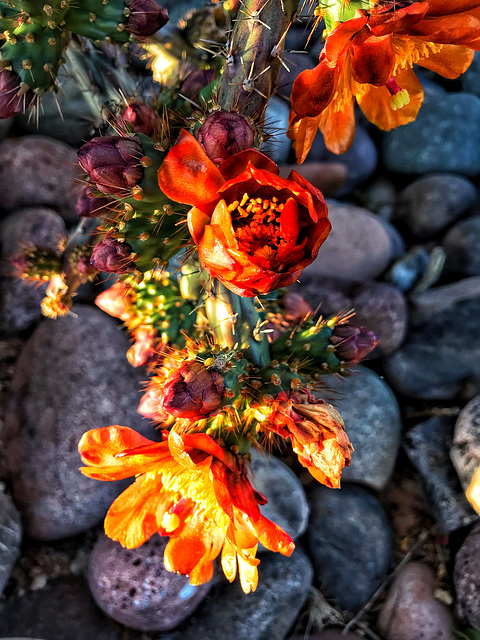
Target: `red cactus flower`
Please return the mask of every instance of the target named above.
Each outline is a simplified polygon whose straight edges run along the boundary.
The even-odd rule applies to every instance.
[[[188,225],[194,241],[198,247],[200,260],[205,268],[236,294],[250,297],[293,284],[306,266],[314,260],[331,227],[327,215],[327,209],[322,193],[293,170],[287,180],[278,176],[279,170],[275,163],[258,151],[252,149],[240,152],[228,158],[217,168],[194,137],[183,129],[178,141],[170,150],[159,171],[159,183],[163,192],[174,201],[192,205],[188,215]]]

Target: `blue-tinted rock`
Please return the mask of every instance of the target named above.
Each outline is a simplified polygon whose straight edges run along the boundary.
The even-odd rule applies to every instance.
[[[478,124],[480,117],[480,98],[474,95],[461,93],[439,93],[435,91],[426,91],[423,103],[415,121],[384,134],[382,147],[384,163],[387,169],[394,172],[410,174],[425,174],[439,171],[460,173],[469,177],[480,173],[480,131]]]
[[[473,522],[478,518],[466,498],[459,480],[451,461],[449,453],[452,442],[455,419],[450,416],[436,416],[423,423],[418,424],[407,433],[405,445],[408,456],[420,475],[428,503],[437,521],[445,533],[449,534]]]
[[[348,378],[335,378],[331,376],[326,380],[327,390],[322,392],[322,396],[334,405],[341,415],[345,423],[345,428],[354,448],[351,465],[343,470],[342,481],[358,482],[379,490],[385,487],[393,470],[399,446],[402,425],[398,404],[390,388],[377,374],[365,367],[357,366]]]
[[[423,277],[427,271],[431,258],[429,252],[423,247],[418,246],[412,248],[402,257],[396,260],[385,276],[387,280],[391,282],[404,292],[411,290]]]
[[[269,102],[265,115],[266,125],[266,130],[272,137],[264,147],[262,147],[262,151],[266,153],[278,164],[283,164],[287,162],[292,148],[292,142],[287,138],[286,133],[288,128],[289,108],[280,98],[273,97]]]
[[[458,223],[449,231],[443,240],[442,244],[446,252],[446,268],[450,273],[454,273],[462,276],[480,276],[480,215],[476,215]]]
[[[480,524],[476,524],[472,529],[462,546],[455,557],[454,577],[454,582],[457,598],[456,605],[458,614],[472,627],[480,631],[480,591],[479,587],[480,581]]]
[[[364,489],[346,483],[341,490],[334,490],[318,485],[314,488],[310,496],[312,512],[307,533],[310,553],[314,567],[316,581],[326,593],[340,608],[355,612],[365,604],[385,577],[389,567],[391,552],[391,534],[387,518],[377,499]]]
[[[193,613],[210,589],[210,584],[195,587],[189,584],[189,578],[165,570],[163,555],[168,539],[155,535],[137,549],[125,549],[118,543],[102,535],[96,544],[90,557],[89,576],[89,585],[93,596],[98,606],[108,615],[116,621],[126,626],[143,631],[164,631],[172,629]]]
[[[19,554],[22,535],[22,530],[20,516],[11,499],[0,490],[0,596],[1,596],[9,578],[11,570]]]
[[[465,73],[460,76],[463,91],[466,92],[478,95],[480,96],[480,55],[476,52],[472,63]]]

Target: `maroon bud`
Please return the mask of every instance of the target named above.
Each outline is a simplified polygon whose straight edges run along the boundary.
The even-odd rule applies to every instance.
[[[335,346],[335,353],[339,359],[350,364],[357,364],[373,350],[378,342],[378,336],[372,331],[364,327],[358,327],[348,323],[336,325],[330,338],[330,342]]]
[[[220,407],[225,386],[223,376],[214,370],[207,369],[204,365],[196,361],[188,361],[181,364],[167,379],[163,389],[162,408],[175,417],[193,420],[203,419]]]
[[[255,136],[255,133],[247,118],[241,114],[224,111],[216,111],[207,117],[203,125],[197,130],[196,135],[199,142],[211,160],[217,165],[227,158],[237,153],[247,149],[253,148]]]
[[[90,264],[100,271],[110,272],[119,274],[132,272],[135,268],[135,263],[131,260],[132,248],[127,243],[119,241],[115,239],[108,238],[103,240],[93,248]]]
[[[194,102],[198,102],[200,92],[215,79],[215,70],[211,68],[207,70],[197,69],[189,73],[183,81],[181,85],[179,93]]]
[[[72,269],[80,275],[88,279],[96,275],[97,273],[97,268],[91,264],[91,255],[84,250],[76,252],[71,256],[70,261]]]
[[[135,132],[144,134],[151,137],[159,128],[159,118],[156,112],[151,107],[144,103],[138,102],[131,102],[128,106],[123,108],[120,112],[120,117],[126,122],[130,124]]]
[[[112,205],[115,201],[109,198],[95,197],[92,193],[92,185],[88,184],[82,186],[82,188],[79,194],[76,206],[76,213],[81,217],[99,217],[111,210]]]
[[[312,308],[301,295],[289,291],[281,298],[281,303],[283,310],[283,315],[288,322],[296,322],[302,320],[307,316],[313,316],[314,312]]]
[[[138,39],[143,39],[152,36],[168,22],[168,11],[160,6],[155,0],[127,0],[126,5],[130,12],[127,26],[128,30]]]
[[[81,147],[77,153],[80,165],[95,184],[98,189],[104,193],[111,194],[124,197],[130,195],[131,189],[143,179],[143,169],[140,162],[144,154],[139,141],[135,138],[129,138],[118,136],[106,136],[93,139]]]
[[[12,117],[18,113],[25,111],[32,103],[35,98],[34,92],[30,90],[26,91],[23,95],[18,95],[21,89],[22,83],[19,75],[13,71],[5,69],[0,69],[0,119],[8,118]]]

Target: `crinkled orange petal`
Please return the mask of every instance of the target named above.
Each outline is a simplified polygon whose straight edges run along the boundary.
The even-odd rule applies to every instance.
[[[351,47],[351,53],[352,73],[356,81],[360,83],[366,83],[378,86],[386,84],[392,75],[395,62],[395,56],[390,35],[383,36],[379,37],[373,36],[366,30],[362,30],[353,36]]]
[[[255,525],[256,531],[259,537],[260,543],[266,548],[272,551],[278,552],[289,557],[295,548],[295,545],[292,538],[280,527],[276,524],[263,516],[260,519]]]
[[[480,0],[428,0],[428,6],[427,16],[441,16],[455,14],[471,10],[480,7]]]
[[[210,225],[219,227],[222,231],[225,246],[229,248],[238,249],[237,241],[234,233],[231,214],[228,210],[225,200],[221,199],[216,206],[211,218]]]
[[[419,65],[437,73],[443,77],[450,79],[454,79],[458,77],[467,70],[474,58],[474,51],[466,47],[455,45],[443,45],[442,49],[437,53],[432,54],[426,58],[422,58],[416,63]]]
[[[326,60],[322,60],[314,69],[306,69],[298,75],[294,82],[291,94],[291,101],[293,110],[301,117],[314,117],[322,112],[332,99],[335,90],[337,70],[328,66]]]
[[[232,501],[233,505],[239,509],[249,517],[256,521],[260,516],[260,512],[253,489],[249,482],[243,474],[236,473],[226,468],[225,477],[225,482]]]
[[[203,211],[196,207],[193,207],[188,213],[187,217],[188,227],[191,235],[196,245],[198,245],[203,235],[205,227],[209,224],[211,216]]]
[[[193,536],[189,537],[171,537],[166,547],[164,555],[164,562],[166,570],[185,575],[189,575],[196,565],[200,562],[206,551],[205,545],[202,539],[198,536]]]
[[[266,155],[255,149],[247,149],[227,158],[219,165],[218,169],[226,181],[236,177],[241,173],[251,164],[256,168],[265,170],[278,175],[279,169],[275,162]]]
[[[258,562],[255,558],[258,544],[251,549],[244,549],[242,554],[237,554],[240,581],[241,587],[245,594],[247,594],[256,590],[258,583],[258,572],[257,568]]]
[[[431,2],[414,2],[413,4],[391,12],[386,12],[374,13],[369,17],[368,26],[371,32],[377,36],[386,35],[406,29],[422,20],[429,9]]]
[[[206,205],[216,200],[219,187],[223,184],[224,180],[220,172],[205,152],[193,135],[182,129],[176,144],[171,147],[158,172],[158,177],[160,188],[167,197],[175,201],[197,207],[204,210]]]
[[[420,37],[422,40],[439,44],[454,44],[466,46],[478,50],[480,45],[480,18],[468,13],[461,13],[463,14],[449,15],[442,17],[431,18],[427,17],[419,23],[409,28],[406,34],[410,36]]]
[[[321,115],[319,121],[319,128],[323,135],[327,149],[336,154],[345,153],[353,142],[355,131],[354,103],[353,98],[345,101],[341,110],[335,110],[335,106],[333,102],[327,107]]]
[[[319,128],[321,114],[314,118],[300,118],[291,110],[290,117],[290,128],[288,134],[289,138],[293,140],[297,163],[302,164],[307,157]]]
[[[366,92],[357,98],[360,107],[367,119],[381,129],[387,131],[415,120],[423,100],[423,90],[421,84],[412,69],[405,69],[398,72],[395,78],[396,81],[401,88],[407,90],[410,98],[410,102],[400,109],[394,111],[390,105],[391,94],[386,87],[372,87]]]
[[[337,63],[337,60],[351,40],[352,37],[366,25],[367,21],[367,15],[363,15],[344,22],[334,29],[329,35],[326,40],[324,49],[326,58],[330,63]]]
[[[237,570],[237,559],[236,548],[226,537],[222,551],[221,558],[221,562],[223,571],[227,579],[231,582],[235,579]]]

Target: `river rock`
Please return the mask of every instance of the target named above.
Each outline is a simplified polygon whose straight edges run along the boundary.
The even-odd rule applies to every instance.
[[[475,525],[467,537],[465,541],[455,557],[454,580],[457,598],[456,604],[459,615],[468,622],[469,625],[480,631],[480,523]]]
[[[336,378],[331,375],[326,383],[328,387],[321,396],[333,404],[340,413],[345,423],[345,428],[354,448],[351,465],[343,469],[342,480],[349,482],[358,482],[378,490],[384,488],[393,470],[399,445],[402,425],[399,407],[394,395],[389,387],[377,374],[365,367],[357,366],[348,378]]]
[[[291,469],[285,464],[273,456],[270,456],[253,451],[252,468],[255,488],[268,499],[268,503],[260,508],[264,516],[277,524],[283,529],[296,541],[305,531],[308,525],[309,507],[306,496],[301,483]]]
[[[405,448],[410,459],[420,475],[428,503],[437,521],[443,530],[448,535],[464,526],[472,523],[478,518],[466,498],[457,475],[450,459],[449,453],[452,442],[455,418],[448,416],[436,416],[411,428],[406,436]]]
[[[378,620],[378,627],[386,640],[456,640],[452,630],[453,621],[452,616],[448,608],[433,597],[433,593],[435,586],[435,574],[431,567],[422,562],[410,562],[399,571],[388,591],[387,597],[382,606]]]
[[[340,608],[355,612],[363,606],[378,587],[388,571],[391,553],[391,532],[385,513],[376,498],[367,491],[357,486],[345,484],[341,490],[336,491],[319,485],[315,486],[309,496],[312,510],[307,535],[310,553],[314,566],[316,581],[326,593]]]
[[[307,597],[312,583],[313,573],[310,562],[302,549],[298,547],[289,558],[276,553],[263,555],[259,567],[259,581],[256,591],[247,595],[243,594],[238,579],[230,585],[224,581],[214,586],[193,617],[181,629],[177,640],[224,640],[227,628],[228,635],[237,640],[284,640],[289,629],[295,621]]]
[[[480,378],[480,333],[478,329],[478,318],[480,311],[480,277],[477,276],[411,296],[410,322],[407,337],[402,347],[384,360],[385,375],[394,389],[407,396],[429,399],[451,399],[461,392],[466,380]]]
[[[467,179],[461,176],[453,174],[434,174],[421,177],[413,182],[401,191],[396,204],[394,213],[395,219],[404,224],[419,239],[431,238],[454,222],[465,213],[475,202],[477,191],[474,185]]]
[[[82,176],[75,149],[60,141],[41,136],[32,135],[20,138],[4,140],[0,145],[0,190],[2,194],[0,208],[9,211],[22,207],[33,205],[44,205],[56,210],[68,221],[73,221],[78,219],[75,209],[78,189],[80,185],[73,182]]]
[[[269,101],[265,114],[267,125],[267,131],[272,137],[261,150],[266,153],[278,164],[283,164],[287,162],[289,157],[292,146],[292,142],[287,138],[286,133],[288,128],[289,108],[283,101],[275,97]]]
[[[465,73],[460,76],[460,78],[462,85],[462,90],[465,92],[480,95],[480,56],[475,52],[474,58],[470,66]]]
[[[28,328],[42,316],[40,305],[42,300],[45,295],[46,285],[37,286],[29,284],[15,276],[13,267],[10,263],[10,259],[20,251],[22,246],[29,244],[56,249],[61,238],[66,233],[65,224],[62,218],[54,211],[45,207],[32,207],[20,210],[4,218],[0,226],[0,241],[2,252],[2,260],[0,264],[0,306],[2,310],[0,317],[0,333],[11,336],[15,335]]]
[[[163,555],[168,539],[155,534],[138,549],[125,549],[118,543],[102,535],[92,551],[89,568],[89,585],[93,596],[98,606],[108,615],[116,621],[129,627],[143,631],[164,631],[172,629],[193,613],[210,589],[210,584],[195,586],[190,585],[188,578],[165,570]]]
[[[129,426],[151,436],[154,430],[137,412],[140,383],[146,373],[130,366],[125,356],[129,341],[113,319],[95,308],[79,305],[73,308],[76,315],[43,322],[26,344],[16,364],[7,411],[3,439],[6,447],[5,462],[11,477],[14,499],[22,514],[27,534],[41,540],[56,540],[82,532],[101,521],[111,503],[126,484],[116,482],[101,482],[83,476],[78,469],[81,463],[76,446],[87,429],[117,424]]]
[[[0,489],[0,597],[9,579],[11,570],[19,554],[22,535],[22,530],[20,516],[11,499],[4,493]]]
[[[480,275],[480,215],[476,215],[458,223],[449,231],[443,240],[442,244],[446,252],[446,267],[448,271],[463,276],[476,276]]]
[[[42,638],[46,640],[120,640],[125,637],[121,630],[104,616],[96,606],[83,579],[68,579],[62,578],[51,582],[41,590],[27,592],[22,598],[12,598],[0,607],[0,634],[8,637],[19,636],[27,638]]]
[[[455,425],[453,444],[450,455],[463,487],[466,492],[471,482],[476,469],[480,467],[480,396],[477,396],[468,403],[462,410],[459,415]]]

